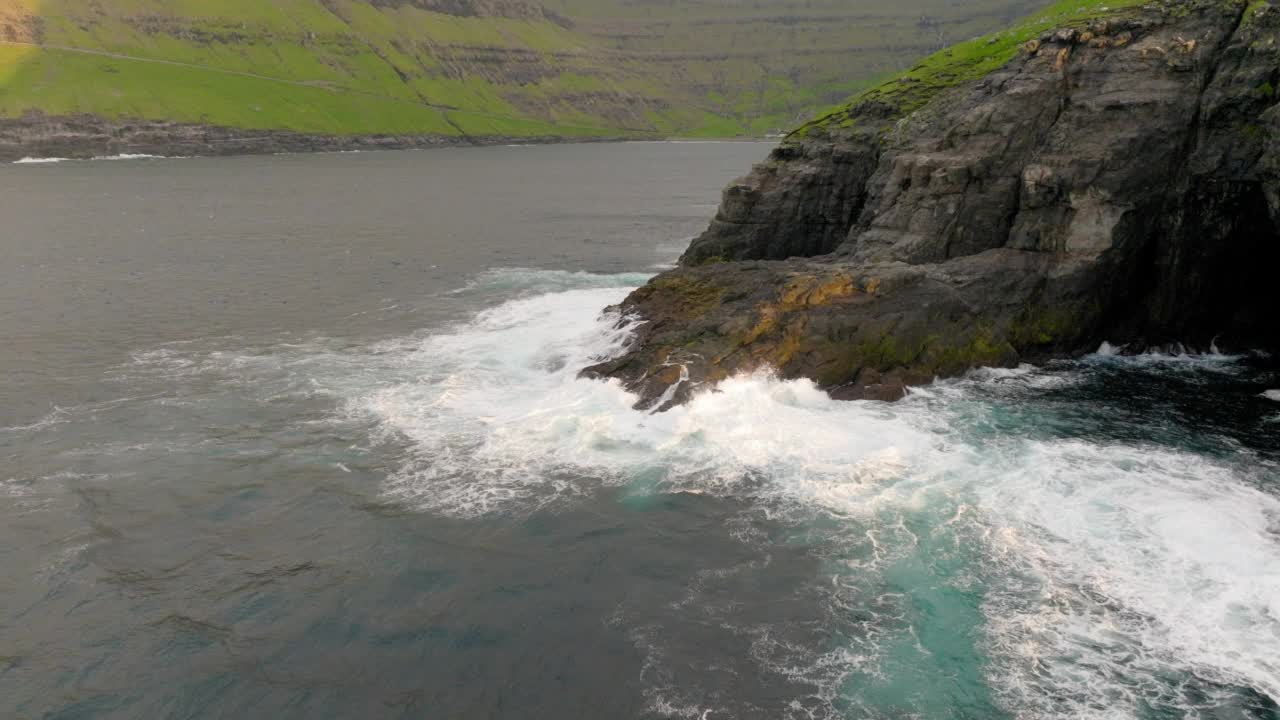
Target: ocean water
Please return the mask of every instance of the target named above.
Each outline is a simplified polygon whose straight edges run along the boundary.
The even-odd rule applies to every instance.
[[[7,717],[772,718],[1278,718],[1280,705],[1280,364],[1264,354],[1103,348],[1079,360],[972,374],[916,390],[898,404],[834,402],[808,382],[743,375],[666,413],[640,413],[619,385],[577,378],[579,368],[622,350],[632,321],[605,310],[675,257],[713,210],[719,186],[767,152],[767,145],[742,143],[499,148],[299,157],[32,164],[0,169],[0,210],[11,225],[0,289],[0,371],[0,713]]]

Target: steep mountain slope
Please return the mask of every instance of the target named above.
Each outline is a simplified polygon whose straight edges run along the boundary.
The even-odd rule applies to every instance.
[[[904,69],[923,56],[951,44],[1003,27],[1050,0],[977,0],[961,3],[933,0],[731,0],[633,0],[606,2],[594,0],[546,0],[548,5],[575,19],[577,27],[617,54],[643,66],[644,75],[662,79],[667,86],[690,90],[693,103],[744,123],[751,132],[784,131],[807,119],[815,109],[837,103],[884,77]]]
[[[343,135],[566,137],[570,136],[669,135],[731,136],[787,127],[935,48],[998,26],[1037,4],[1036,0],[978,0],[961,8],[945,0],[868,0],[858,3],[836,0],[548,0],[541,4],[526,0],[0,0],[0,118],[24,118],[28,141],[43,133],[139,132],[125,121],[162,121],[141,128],[159,136],[190,126]]]
[[[645,320],[630,351],[587,372],[621,379],[650,405],[667,405],[735,373],[770,366],[786,377],[809,377],[841,397],[896,398],[910,385],[982,365],[1006,365],[1093,350],[1104,340],[1139,348],[1175,342],[1204,347],[1280,349],[1271,290],[1273,270],[1280,261],[1280,9],[1265,0],[1066,0],[1001,33],[957,45],[795,132],[748,176],[729,186],[714,221],[683,255],[680,268],[660,275],[624,302],[626,316]]]

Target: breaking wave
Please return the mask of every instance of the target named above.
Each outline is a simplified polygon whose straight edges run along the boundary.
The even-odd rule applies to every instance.
[[[787,620],[740,625],[728,615],[718,621],[744,641],[749,662],[800,689],[787,714],[796,717],[924,717],[1009,715],[1032,718],[1113,718],[1259,712],[1280,699],[1280,503],[1275,460],[1245,448],[1210,454],[1157,437],[1121,439],[1058,430],[1088,418],[1088,408],[1048,400],[1087,387],[1102,373],[1142,373],[1192,378],[1243,373],[1240,357],[1182,352],[1123,355],[1109,348],[1075,363],[976,372],[913,392],[895,404],[835,402],[808,380],[782,381],[765,373],[735,377],[664,414],[633,410],[636,398],[616,383],[578,378],[580,368],[624,350],[631,322],[608,310],[647,276],[508,269],[484,273],[458,292],[514,297],[449,328],[351,350],[315,344],[248,354],[195,357],[172,349],[139,356],[135,362],[169,373],[224,372],[251,383],[273,378],[263,394],[322,393],[341,407],[334,421],[367,426],[375,441],[399,447],[399,463],[384,484],[387,497],[422,511],[460,518],[525,514],[610,489],[629,497],[684,493],[731,500],[751,516],[788,528],[792,541],[811,545],[822,566],[811,590],[821,594],[830,619],[815,642],[793,642],[780,629]],[[732,700],[715,688],[683,682],[667,651],[682,640],[664,627],[648,624],[625,633],[646,658],[643,677],[651,712],[678,717],[733,715]],[[767,561],[773,539],[744,531],[738,537]],[[696,604],[705,588],[696,585],[685,602]]]
[[[1026,717],[1137,717],[1148,707],[1179,714],[1250,702],[1249,692],[1280,700],[1280,663],[1271,650],[1280,639],[1280,500],[1273,494],[1276,466],[1244,451],[1234,458],[1211,458],[1174,447],[1049,437],[998,423],[1006,401],[1035,403],[1035,394],[1084,382],[1097,366],[1165,367],[1170,372],[1237,372],[1236,357],[1178,352],[1123,356],[1105,351],[1063,370],[987,370],[916,392],[898,404],[836,402],[807,381],[781,381],[764,373],[734,378],[666,413],[648,414],[631,409],[635,398],[615,383],[579,379],[578,369],[624,349],[628,323],[599,309],[620,301],[637,278],[502,270],[477,280],[545,290],[489,309],[465,325],[387,348],[418,376],[349,398],[348,410],[375,418],[381,431],[407,440],[412,451],[387,486],[391,496],[429,511],[461,516],[519,512],[569,500],[606,484],[642,493],[696,493],[741,500],[776,521],[815,528],[811,537],[831,548],[831,603],[864,611],[879,606],[875,631],[815,654],[769,651],[762,635],[760,660],[817,686],[818,708],[892,716],[891,706],[858,700],[889,662],[934,666],[945,648],[977,657],[994,705]],[[652,710],[693,717],[707,711],[694,688],[655,688]],[[928,601],[950,606],[959,626],[940,640],[926,617],[911,619]],[[943,707],[957,698],[945,687],[903,702],[917,710]],[[656,663],[662,656],[660,631],[636,631]],[[919,586],[887,591],[904,571],[918,575]]]

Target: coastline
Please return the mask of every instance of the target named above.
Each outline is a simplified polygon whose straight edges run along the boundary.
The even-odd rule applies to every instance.
[[[235,128],[223,126],[144,120],[115,121],[91,115],[59,116],[28,115],[16,118],[0,118],[0,163],[10,163],[29,158],[54,158],[77,160],[114,156],[137,155],[198,157],[271,154],[411,149],[519,144],[562,144],[669,139],[661,136],[622,135],[593,137],[539,136],[345,135],[312,134],[285,130]]]

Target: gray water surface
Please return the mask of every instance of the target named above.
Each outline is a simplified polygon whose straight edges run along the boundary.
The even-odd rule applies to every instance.
[[[0,248],[5,259],[0,274],[0,363],[7,380],[0,402],[0,425],[31,421],[58,405],[82,400],[93,375],[137,351],[170,341],[233,334],[252,342],[313,334],[366,338],[424,327],[470,307],[439,295],[489,267],[523,267],[597,272],[644,271],[673,260],[714,213],[720,187],[767,153],[768,145],[757,143],[635,143],[631,144],[505,147],[400,152],[85,162],[0,166]]]
[[[519,523],[487,522],[472,526],[414,515],[381,499],[385,459],[361,450],[371,440],[321,427],[337,405],[333,397],[271,392],[270,383],[201,373],[190,358],[299,345],[339,351],[440,326],[522,291],[502,286],[455,294],[490,267],[642,275],[670,262],[713,212],[720,186],[768,151],[754,143],[654,143],[231,158],[78,162],[0,167],[0,378],[0,607],[0,715],[85,717],[278,716],[393,714],[402,706],[417,715],[484,714],[503,689],[477,675],[473,688],[454,688],[509,634],[467,617],[475,601],[449,560],[468,555],[502,608],[523,607],[525,633],[552,640],[565,653],[605,643],[602,628],[556,638],[555,617],[570,610],[543,602],[541,585],[574,569],[557,562],[534,571],[529,561],[561,539],[554,530],[530,548]],[[533,678],[562,673],[551,649],[534,646],[497,664],[528,663]],[[601,676],[550,707],[573,708],[614,679],[609,666],[585,661],[576,671]]]

